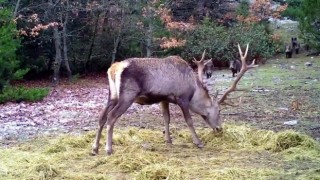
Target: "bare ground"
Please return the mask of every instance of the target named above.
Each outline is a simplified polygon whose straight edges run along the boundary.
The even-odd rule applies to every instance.
[[[246,92],[233,93],[241,97],[241,102],[238,98],[232,100],[240,105],[237,107],[222,107],[222,118],[225,123],[248,124],[260,129],[268,129],[276,131],[287,129],[293,129],[304,132],[316,139],[320,142],[320,114],[319,110],[320,102],[319,94],[320,88],[320,57],[311,58],[309,57],[300,56],[293,59],[285,59],[282,57],[273,60],[269,60],[267,64],[261,65],[257,68],[247,73],[240,85],[250,90]],[[75,83],[66,83],[54,89],[51,89],[50,93],[43,101],[35,103],[29,103],[25,102],[17,103],[8,103],[0,105],[0,144],[6,146],[21,140],[29,140],[40,134],[54,136],[61,133],[80,133],[85,131],[94,130],[97,126],[97,120],[107,101],[107,89],[106,78],[102,76],[79,78]],[[115,125],[123,127],[134,126],[142,128],[156,129],[162,131],[163,127],[161,112],[158,105],[146,106],[141,106],[134,103]],[[220,96],[232,80],[231,73],[227,70],[215,71],[213,78],[205,81],[211,94],[212,94],[218,89]],[[171,118],[172,116],[171,128],[177,128],[186,127],[182,114],[177,106],[171,104]],[[194,115],[195,124],[198,128],[206,126],[198,116]],[[48,82],[41,83],[37,82],[28,82],[23,85],[32,86],[32,83],[41,86],[49,86]],[[292,125],[283,124],[289,121],[298,123]],[[306,66],[304,62],[311,62],[313,66]]]

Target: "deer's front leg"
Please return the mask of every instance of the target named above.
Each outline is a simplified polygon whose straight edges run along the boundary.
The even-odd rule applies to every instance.
[[[169,128],[170,120],[169,103],[165,101],[163,101],[160,103],[164,119],[165,129],[165,139],[166,143],[171,144],[172,144],[172,140],[170,136],[170,132]]]
[[[200,139],[198,137],[194,128],[193,123],[189,109],[189,103],[190,102],[179,99],[178,102],[178,104],[182,110],[185,120],[190,130],[192,135],[193,143],[199,148],[203,148],[204,146]]]

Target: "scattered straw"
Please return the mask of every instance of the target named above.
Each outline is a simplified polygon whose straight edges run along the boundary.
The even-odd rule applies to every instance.
[[[140,171],[137,173],[136,178],[138,180],[152,180],[171,179],[177,180],[182,179],[180,180],[185,179],[183,175],[185,172],[182,171],[182,170],[175,167],[171,167],[165,164],[152,164],[145,167]]]
[[[89,155],[94,138],[95,132],[90,132],[84,135],[78,136],[65,135],[55,138],[40,138],[30,142],[5,149],[0,149],[0,179],[129,179],[137,179],[141,180],[148,179],[256,179],[299,178],[306,179],[319,177],[320,157],[320,151],[319,144],[307,135],[292,131],[284,131],[277,133],[270,131],[253,129],[248,126],[225,125],[223,133],[214,133],[208,128],[196,129],[205,146],[202,150],[192,144],[190,132],[186,129],[172,130],[173,145],[165,145],[164,136],[161,130],[153,130],[133,128],[116,129],[114,133],[114,152],[113,156],[107,156],[104,150],[105,136],[101,141],[100,155],[96,156]]]

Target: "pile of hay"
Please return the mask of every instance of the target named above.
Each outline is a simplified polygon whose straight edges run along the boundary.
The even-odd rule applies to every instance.
[[[214,133],[208,129],[197,129],[199,135],[206,146],[202,149],[196,148],[192,143],[190,132],[186,129],[172,131],[173,145],[165,145],[164,136],[160,130],[153,130],[133,128],[117,129],[114,134],[114,154],[108,157],[103,150],[105,138],[102,142],[99,156],[90,156],[91,147],[95,132],[79,136],[64,135],[55,139],[42,137],[10,148],[0,150],[0,179],[141,179],[241,179],[288,178],[292,177],[309,178],[320,178],[320,147],[318,143],[306,135],[291,131],[276,132],[261,130],[256,130],[246,126],[225,125],[223,133]]]

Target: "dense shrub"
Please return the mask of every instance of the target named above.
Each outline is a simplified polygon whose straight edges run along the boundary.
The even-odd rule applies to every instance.
[[[199,57],[205,48],[207,51],[207,56],[215,59],[213,60],[225,60],[229,61],[239,57],[237,45],[238,43],[244,47],[248,43],[250,44],[249,51],[250,56],[249,59],[254,58],[262,59],[270,57],[275,54],[277,45],[278,42],[274,39],[272,34],[270,34],[270,30],[266,28],[267,26],[263,24],[255,24],[251,25],[245,24],[236,24],[232,27],[227,28],[223,26],[218,25],[206,19],[199,27],[194,30],[194,32],[190,33],[187,39],[186,47],[183,51],[183,55],[186,59],[190,59],[197,54]]]
[[[250,2],[247,0],[242,0],[239,5],[238,7],[237,5],[236,11],[236,15],[240,15],[241,16],[246,17],[248,16],[250,11],[249,12],[250,6]]]
[[[187,58],[187,59],[191,59],[194,55],[200,55],[203,51],[205,49],[207,50],[207,54],[209,57],[213,57],[215,58],[219,57],[219,59],[225,60],[230,59],[232,55],[228,53],[229,36],[226,28],[222,26],[216,24],[207,19],[205,19],[202,24],[197,28],[187,37],[186,46],[183,52],[183,56]]]
[[[244,45],[247,43],[250,43],[249,52],[252,58],[268,58],[275,54],[276,49],[276,45],[272,38],[272,35],[267,33],[269,29],[266,29],[266,25],[260,24],[246,25],[238,24],[234,26],[235,27],[229,29],[229,33],[232,38],[229,38],[233,41],[230,41],[230,46],[234,53],[238,56],[238,50],[234,47],[236,47],[237,43]]]
[[[3,89],[3,93],[0,94],[0,104],[7,102],[15,102],[28,101],[33,102],[42,100],[42,99],[48,95],[49,91],[49,89],[45,88],[27,88],[29,89],[22,87],[13,87],[9,86]]]
[[[318,0],[304,0],[306,1],[302,1],[301,8],[302,15],[299,19],[299,27],[301,31],[302,37],[304,40],[304,42],[306,42],[313,48],[318,51],[320,51],[320,19],[319,21],[320,13],[320,4]]]
[[[20,42],[19,38],[17,36],[16,25],[13,20],[11,16],[12,14],[11,9],[10,9],[6,7],[1,7],[0,12],[0,68],[0,93],[1,93],[4,87],[13,79],[17,79],[22,78],[22,76],[28,71],[26,70],[19,70],[19,62],[17,59],[16,55],[16,51],[19,46]],[[5,3],[1,0],[0,0],[0,2]]]
[[[287,0],[286,2],[288,5],[287,9],[284,11],[283,11],[281,15],[284,17],[288,17],[292,19],[297,20],[300,16],[301,18],[302,13],[300,9],[301,7],[302,0]]]
[[[291,7],[290,6],[281,14],[283,15],[281,16],[288,17],[291,19],[296,20],[300,17],[301,17],[302,13],[300,9],[296,7]]]

